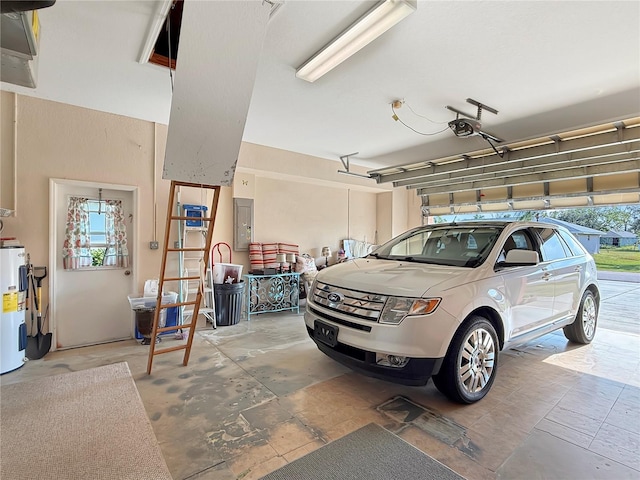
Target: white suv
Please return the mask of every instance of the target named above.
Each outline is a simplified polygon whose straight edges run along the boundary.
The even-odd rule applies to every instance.
[[[310,336],[322,352],[357,371],[379,378],[409,385],[424,385],[432,377],[437,388],[452,400],[471,404],[486,396],[496,376],[499,350],[516,346],[560,328],[570,341],[585,344],[594,339],[600,297],[594,260],[577,240],[563,227],[536,222],[466,222],[455,224],[438,224],[412,229],[381,246],[365,258],[356,259],[321,270],[317,276],[308,299],[304,318]]]

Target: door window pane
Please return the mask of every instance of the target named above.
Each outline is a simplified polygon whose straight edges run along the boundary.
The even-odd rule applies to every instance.
[[[107,248],[106,221],[106,201],[100,201],[88,200],[89,214],[89,221],[90,251],[92,259],[92,266],[103,266]]]
[[[542,242],[541,248],[543,260],[548,261],[566,258],[566,257],[571,255],[565,250],[564,244],[553,229],[538,229]]]
[[[583,255],[587,252],[582,245],[576,240],[574,236],[570,234],[563,231],[559,231],[558,233],[565,242],[566,242],[574,256],[579,256]]]

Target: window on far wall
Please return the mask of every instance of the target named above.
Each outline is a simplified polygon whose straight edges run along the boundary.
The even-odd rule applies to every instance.
[[[63,265],[66,270],[75,270],[84,268],[111,267],[128,268],[129,262],[126,228],[123,208],[121,200],[98,200],[79,197],[70,197],[68,206],[65,239],[63,247]]]
[[[108,247],[107,242],[106,209],[106,202],[97,200],[88,200],[87,204],[89,216],[89,227],[90,251],[92,259],[91,266],[102,266],[106,252]]]

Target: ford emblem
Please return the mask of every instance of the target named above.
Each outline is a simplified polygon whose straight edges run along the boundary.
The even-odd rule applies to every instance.
[[[334,303],[341,303],[344,297],[340,294],[335,292],[332,293],[330,293],[327,298],[328,298],[329,302]]]

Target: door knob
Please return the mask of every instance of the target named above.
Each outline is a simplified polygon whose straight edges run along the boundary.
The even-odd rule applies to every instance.
[[[131,273],[131,271],[129,270],[125,270],[124,273],[125,276],[129,276]]]

